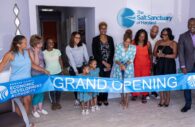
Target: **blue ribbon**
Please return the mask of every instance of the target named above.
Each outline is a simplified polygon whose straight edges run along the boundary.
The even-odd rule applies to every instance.
[[[40,93],[50,91],[67,91],[90,92],[101,92],[116,93],[141,92],[164,91],[184,90],[187,89],[195,89],[195,73],[189,73],[187,74],[180,74],[164,75],[154,76],[135,78],[130,78],[122,80],[121,80],[114,78],[106,78],[96,77],[98,78],[83,76],[66,76],[58,75],[52,76],[44,75],[22,80],[14,81],[0,84],[0,103],[2,103],[10,99],[17,97],[23,96]]]

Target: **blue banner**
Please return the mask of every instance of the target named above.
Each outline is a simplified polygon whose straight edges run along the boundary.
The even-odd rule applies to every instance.
[[[187,89],[195,89],[195,73],[190,73],[185,75],[183,74],[164,75],[156,76],[143,77],[137,78],[132,78],[121,80],[114,78],[104,78],[96,77],[98,78],[83,76],[66,76],[58,75],[52,76],[44,75],[26,79],[10,82],[0,84],[0,103],[1,103],[13,98],[23,96],[50,91],[65,91],[92,92],[101,92],[116,93],[141,92],[164,91],[184,90]]]

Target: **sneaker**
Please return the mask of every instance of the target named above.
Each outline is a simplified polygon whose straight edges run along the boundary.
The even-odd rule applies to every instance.
[[[95,108],[95,110],[99,111],[100,110],[99,106],[96,105]]]
[[[81,103],[77,100],[76,99],[74,105],[77,106],[81,105],[79,104]]]
[[[89,109],[85,110],[85,115],[88,115],[89,114],[89,110],[87,110]]]
[[[33,123],[29,123],[29,126],[31,127],[35,127],[37,126]]]
[[[157,96],[156,99],[160,99],[160,96]]]
[[[38,110],[38,113],[45,115],[49,114],[48,113],[46,110],[42,109],[43,110]]]
[[[40,115],[37,111],[33,112],[32,110],[32,115],[36,118],[40,118]]]
[[[92,112],[95,112],[96,108],[95,110],[95,106],[92,106],[91,109]]]
[[[85,110],[82,110],[82,115],[85,115]]]
[[[146,99],[149,100],[150,100],[150,96],[147,96]]]

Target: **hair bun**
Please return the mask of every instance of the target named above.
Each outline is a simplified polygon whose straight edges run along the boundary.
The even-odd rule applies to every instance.
[[[95,59],[94,56],[90,56],[89,59],[90,60],[94,60]]]

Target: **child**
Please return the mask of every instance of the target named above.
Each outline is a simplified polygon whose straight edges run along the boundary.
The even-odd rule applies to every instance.
[[[79,92],[78,94],[78,98],[81,104],[82,114],[83,115],[88,115],[89,113],[89,102],[90,102],[92,98],[90,94],[91,93],[83,92]],[[89,66],[87,65],[83,65],[82,70],[82,74],[80,75],[84,76],[87,76],[89,73]]]
[[[90,73],[89,71],[90,76],[96,77],[100,77],[99,76],[100,69],[95,67],[97,67],[97,62],[92,56],[89,61],[89,63]],[[92,92],[91,108],[91,111],[94,112],[96,111],[94,110],[100,110],[100,109],[97,104],[97,99],[98,93],[94,92],[93,94]]]

